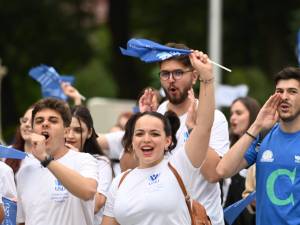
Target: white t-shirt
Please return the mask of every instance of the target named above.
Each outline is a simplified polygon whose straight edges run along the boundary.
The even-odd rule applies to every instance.
[[[2,195],[3,185],[2,180],[0,180],[0,205],[4,204],[3,203],[2,199]],[[1,207],[2,207],[2,206],[1,205]]]
[[[109,160],[104,156],[96,156],[96,157],[98,161],[98,166],[99,176],[98,183],[97,192],[107,197],[107,193],[109,189],[110,185],[112,181],[112,169]],[[98,225],[101,224],[102,219],[103,215],[104,207],[103,207],[95,214],[94,219],[94,225]]]
[[[213,225],[224,225],[223,213],[223,209],[221,203],[221,192],[220,187],[218,182],[214,183],[210,183],[199,173],[193,179],[191,194],[192,198],[199,201],[202,205],[203,204],[211,220]],[[229,139],[228,124],[226,119],[223,113],[216,109],[214,115],[214,120],[211,132],[209,146],[215,150],[221,158],[228,150],[229,148]],[[181,149],[180,146],[184,145],[185,141],[188,139],[189,135],[186,125],[187,112],[179,117],[180,121],[180,127],[177,132],[176,135],[178,142],[176,148],[171,152],[175,152]],[[163,114],[167,111],[167,107],[168,101],[164,101],[159,107],[157,111]]]
[[[42,167],[39,161],[34,156],[30,155],[23,160],[27,160],[20,167],[17,178],[18,203],[17,214],[17,222],[20,223],[25,222],[26,225],[93,225],[94,213],[94,200],[83,201],[69,192],[53,174],[46,168]],[[81,153],[70,149],[65,155],[57,160],[57,161],[66,166],[81,174],[82,176],[98,180],[98,164],[96,159],[88,153]]]
[[[104,135],[107,140],[109,148],[108,155],[111,159],[120,159],[121,154],[123,151],[123,147],[121,142],[125,132],[123,131],[118,131],[114,132],[111,132]]]
[[[164,159],[157,165],[153,167],[141,169],[137,168],[134,169],[126,176],[119,188],[118,186],[123,173],[114,179],[110,188],[104,211],[104,215],[113,217],[117,220],[119,224],[126,225],[167,225],[191,225],[190,215],[187,208],[182,190],[181,189],[175,176],[167,165],[168,161],[174,166],[180,175],[188,192],[191,188],[192,182],[191,178],[198,173],[198,168],[194,168],[183,149],[172,155],[168,160]]]
[[[0,183],[2,183],[2,187],[0,190],[0,194],[4,197],[10,200],[15,201],[17,200],[17,193],[14,178],[14,174],[12,169],[7,165],[4,162],[0,161]]]

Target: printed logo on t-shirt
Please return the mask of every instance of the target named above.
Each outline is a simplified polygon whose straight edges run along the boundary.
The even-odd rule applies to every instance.
[[[51,199],[55,201],[56,202],[64,202],[67,198],[68,200],[69,195],[68,191],[66,189],[59,180],[56,179],[54,182],[54,190],[51,195]]]
[[[185,131],[184,134],[184,142],[186,142],[189,137],[189,135],[188,131]]]
[[[263,162],[273,162],[274,160],[273,156],[273,152],[271,150],[267,150],[263,152],[262,156],[260,161]]]
[[[160,173],[156,173],[151,175],[150,175],[148,179],[149,183],[148,181],[148,184],[151,185],[155,183],[158,183],[159,181]]]
[[[282,187],[280,185],[280,189],[277,187],[276,189],[276,184],[281,183],[276,181],[279,179],[287,178],[290,184],[294,185],[296,178],[297,174],[296,173],[296,168],[292,169],[294,170],[290,170],[283,168],[285,169],[278,169],[273,171],[268,177],[266,183],[266,188],[267,194],[269,199],[274,205],[283,206],[291,204],[291,205],[295,205],[295,200],[294,196],[293,189],[289,188],[287,189],[292,191],[289,193]],[[284,195],[280,194],[279,190],[284,192]],[[278,191],[275,190],[277,189]]]

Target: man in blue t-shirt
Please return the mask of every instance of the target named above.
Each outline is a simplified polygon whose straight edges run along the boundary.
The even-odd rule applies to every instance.
[[[247,131],[222,159],[217,167],[217,173],[223,177],[230,177],[238,172],[242,169],[256,163],[256,221],[257,225],[275,224],[277,225],[286,224],[291,225],[300,224],[300,122],[300,68],[296,68],[288,67],[279,72],[275,78],[275,92],[264,105],[260,111],[255,121]],[[259,132],[270,129],[260,146],[257,145]]]

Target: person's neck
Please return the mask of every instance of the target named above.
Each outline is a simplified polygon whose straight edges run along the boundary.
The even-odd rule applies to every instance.
[[[64,156],[69,150],[66,146],[63,145],[63,146],[58,149],[53,151],[50,153],[49,154],[53,156],[55,160],[60,158]]]
[[[174,104],[169,101],[167,107],[168,110],[171,110],[177,114],[177,116],[180,116],[184,114],[188,111],[190,105],[190,101],[187,97],[182,103],[178,104]]]
[[[280,126],[281,130],[287,133],[293,133],[299,131],[300,131],[300,114],[298,117],[291,121],[287,122],[280,120]]]
[[[32,151],[31,152],[32,147],[31,143],[29,141],[25,141],[24,146],[24,151],[27,153],[31,153]]]

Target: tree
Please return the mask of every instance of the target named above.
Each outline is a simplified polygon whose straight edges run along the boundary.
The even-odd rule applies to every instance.
[[[27,107],[37,100],[37,96],[41,96],[38,85],[34,86],[32,81],[28,76],[28,72],[31,67],[44,63],[64,70],[79,68],[90,60],[93,55],[93,51],[88,41],[88,36],[89,32],[93,27],[93,20],[92,15],[84,10],[83,4],[82,0],[73,1],[69,0],[42,0],[38,1],[30,0],[25,1],[11,0],[10,1],[0,0],[0,25],[1,29],[0,42],[0,51],[3,64],[8,67],[8,73],[3,82],[2,95],[3,125],[11,134],[14,128],[9,128],[17,121],[16,117],[21,115]]]

